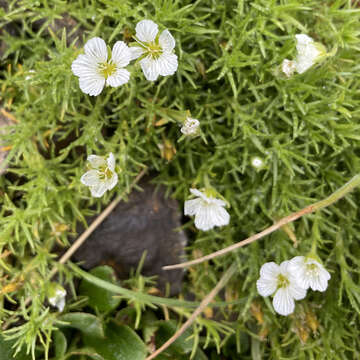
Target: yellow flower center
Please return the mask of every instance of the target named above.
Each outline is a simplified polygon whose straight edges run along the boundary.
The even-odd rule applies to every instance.
[[[100,180],[104,181],[110,179],[113,175],[113,173],[108,167],[104,165],[98,169],[99,173],[99,176]]]
[[[116,64],[111,62],[110,63],[106,62],[101,64],[100,63],[98,70],[99,68],[99,73],[106,79],[110,76],[114,74],[116,71]]]
[[[277,281],[278,280],[277,284],[278,288],[284,288],[288,286],[289,285],[289,281],[288,278],[281,274],[280,275],[279,273]]]
[[[319,271],[318,270],[318,266],[315,264],[306,264],[306,275],[309,276],[317,276]]]
[[[157,43],[153,42],[147,44],[147,50],[149,54],[153,59],[156,59],[161,56],[162,50],[161,46]]]

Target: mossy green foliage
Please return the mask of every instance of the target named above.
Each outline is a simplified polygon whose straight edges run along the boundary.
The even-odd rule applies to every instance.
[[[194,241],[189,248],[189,257],[214,251],[238,241],[269,226],[279,218],[327,196],[360,171],[360,115],[359,28],[360,12],[357,1],[282,0],[220,1],[211,0],[185,1],[165,0],[123,1],[108,0],[96,1],[24,0],[8,2],[8,8],[0,11],[1,41],[7,45],[1,59],[1,106],[17,120],[5,143],[12,147],[9,155],[10,167],[6,176],[0,176],[0,251],[12,254],[0,258],[2,286],[1,307],[5,301],[17,303],[0,310],[2,320],[6,321],[13,313],[26,319],[25,326],[12,329],[20,342],[34,348],[37,335],[40,344],[49,344],[52,325],[56,323],[56,312],[47,312],[45,298],[46,278],[51,268],[60,267],[60,280],[70,281],[73,273],[57,263],[53,250],[55,244],[69,245],[68,236],[74,233],[76,223],[107,205],[112,197],[123,192],[142,169],[147,166],[157,174],[156,182],[168,186],[168,193],[182,204],[188,198],[190,186],[203,187],[207,176],[212,186],[230,202],[230,226],[207,232],[196,231],[190,219],[186,225]],[[282,230],[234,253],[194,267],[189,273],[184,292],[191,291],[200,300],[214,287],[222,272],[235,260],[238,264],[238,273],[225,290],[226,300],[242,300],[221,312],[227,318],[230,313],[239,314],[227,323],[236,333],[227,343],[216,337],[217,331],[211,333],[209,346],[232,344],[241,352],[244,333],[253,358],[359,358],[360,301],[359,270],[360,261],[359,192],[355,191],[325,210],[301,219]],[[96,99],[80,92],[77,78],[71,73],[71,62],[84,50],[72,35],[77,31],[82,43],[95,36],[101,37],[111,46],[118,40],[129,41],[134,34],[136,22],[152,18],[162,29],[168,28],[175,38],[179,67],[175,75],[152,82],[146,81],[138,65],[131,65],[131,82],[119,88],[106,88]],[[316,241],[318,255],[332,276],[326,293],[309,292],[307,298],[298,303],[293,316],[283,317],[275,314],[270,303],[257,295],[255,284],[262,264],[268,261],[280,262],[308,252]],[[337,53],[303,74],[288,79],[280,75],[278,67],[285,58],[293,59],[296,53],[294,34],[305,33]],[[86,171],[86,154],[106,155],[111,152],[115,153],[119,182],[116,188],[99,200],[90,197],[90,192],[78,179]],[[188,111],[201,122],[202,137],[180,140],[180,126],[171,116],[173,110]],[[199,320],[195,327],[196,344],[203,347],[206,339],[199,335],[199,329],[214,329],[208,320]],[[52,25],[66,15],[77,23],[67,30]],[[262,158],[266,166],[259,171],[250,166],[253,155]],[[175,147],[168,162],[161,154],[160,147],[165,144]],[[29,295],[33,301],[30,307],[20,306]],[[289,235],[296,238],[297,248]],[[155,126],[160,119],[165,125]]]

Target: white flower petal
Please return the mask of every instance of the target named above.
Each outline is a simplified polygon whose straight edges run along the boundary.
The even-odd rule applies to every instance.
[[[191,127],[186,127],[185,125],[183,126],[182,126],[180,130],[182,134],[183,133],[185,135],[190,135],[195,133]]]
[[[266,297],[271,295],[276,291],[277,287],[277,282],[275,281],[270,281],[270,282],[264,279],[261,278],[257,280],[256,284],[258,292],[261,296]]]
[[[92,170],[88,171],[84,174],[82,176],[80,180],[82,184],[83,184],[87,186],[94,186],[98,184],[100,180],[99,179],[99,172],[96,170]]]
[[[209,230],[216,226],[223,226],[228,224],[230,219],[230,215],[228,213],[223,207],[213,200],[218,200],[216,199],[210,199],[205,196],[202,192],[196,189],[190,189],[190,193],[199,197],[197,199],[189,200],[185,201],[184,212],[185,215],[195,215],[195,226],[199,229],[205,231]]]
[[[303,288],[298,285],[296,281],[292,281],[290,278],[290,283],[288,287],[288,291],[290,295],[291,296],[296,300],[300,300],[305,298],[307,290]]]
[[[273,301],[274,310],[281,315],[287,316],[288,315],[294,312],[295,304],[293,297],[289,294],[288,288],[279,288],[276,292]]]
[[[317,47],[312,38],[304,34],[296,35],[296,42],[297,40],[296,47],[298,53],[294,63],[297,72],[301,74],[307,70],[314,65],[317,59],[320,54],[320,52]]]
[[[109,190],[113,189],[116,185],[118,181],[118,176],[115,172],[112,177],[109,179],[108,179],[106,184],[107,186],[107,190]]]
[[[117,41],[114,45],[112,51],[112,56],[111,61],[117,65],[117,67],[122,68],[128,65],[132,59],[132,55],[130,50],[128,46],[122,41]]]
[[[167,29],[163,31],[159,37],[159,43],[163,50],[169,52],[171,52],[175,47],[175,40],[169,31]]]
[[[292,258],[289,263],[288,270],[293,277],[295,278],[298,285],[305,290],[309,288],[309,282],[307,277],[306,276],[306,266],[304,260],[305,260],[304,256],[297,256],[293,258]]]
[[[187,117],[185,121],[183,126],[182,126],[180,131],[185,135],[193,135],[198,133],[199,128],[200,124],[199,120],[193,118]]]
[[[310,266],[316,266],[316,270],[312,272],[305,272],[305,276],[307,277],[309,287],[313,290],[316,291],[320,291],[322,292],[326,290],[328,285],[328,281],[331,277],[329,273],[323,266],[323,265],[316,261],[312,259],[307,259],[305,263],[305,267]]]
[[[158,25],[152,21],[150,20],[142,20],[137,24],[135,29],[136,31],[136,36],[140,41],[145,42],[150,42],[154,41],[158,32]]]
[[[209,205],[210,209],[209,214],[211,218],[211,220],[214,225],[219,227],[222,226],[228,225],[230,220],[230,216],[229,214],[223,207],[216,204]]]
[[[106,182],[102,181],[103,182],[99,182],[98,184],[94,186],[90,186],[91,195],[94,197],[98,198],[103,196],[106,191],[108,190]]]
[[[313,39],[305,34],[297,34],[299,35],[295,35],[296,41],[296,47],[298,51],[298,52],[302,52],[304,48],[306,48],[308,45],[313,43],[314,41]]]
[[[61,297],[55,305],[58,309],[60,313],[61,312],[64,310],[65,304],[65,297],[62,298]]]
[[[284,59],[281,65],[281,69],[284,74],[288,77],[289,77],[293,74],[296,69],[296,65],[295,62],[287,59]]]
[[[295,61],[295,65],[296,71],[300,74],[304,73],[306,71],[311,67],[313,66],[315,62],[310,58],[306,56],[301,56],[299,54]]]
[[[296,256],[290,260],[290,264],[289,265],[292,271],[303,266],[304,264],[305,257],[303,256]]]
[[[212,220],[209,206],[204,206],[200,208],[199,209],[195,216],[195,224],[196,228],[203,231],[207,231],[211,229],[215,226]]]
[[[280,272],[283,273],[287,278],[288,276],[286,275],[290,275],[291,264],[290,261],[286,260],[287,261],[283,261],[280,265]]]
[[[280,267],[274,262],[270,262],[263,264],[260,270],[260,277],[270,281],[271,280],[275,279],[277,282],[277,278],[280,273]]]
[[[131,60],[134,60],[138,58],[144,53],[144,49],[143,49],[140,47],[135,46],[133,47],[129,47],[131,55]]]
[[[326,285],[324,290],[323,287],[318,276],[311,276],[313,277],[308,277],[306,283],[307,281],[308,288],[310,288],[315,291],[317,290],[321,291],[325,291],[327,286]]]
[[[288,269],[292,274],[296,275],[300,273],[305,267],[305,257],[303,256],[296,256],[289,261]]]
[[[299,287],[306,290],[310,287],[310,279],[306,275],[304,270],[300,270],[302,271],[298,273],[296,279],[296,281]]]
[[[98,37],[96,37],[91,39],[85,44],[84,51],[85,49],[85,54],[95,59],[99,62],[106,62],[108,57],[106,44],[104,40]]]
[[[106,164],[104,157],[95,155],[90,155],[87,158],[87,162],[88,160],[92,168],[98,168]]]
[[[312,290],[325,291],[327,287],[330,275],[326,269],[319,262],[312,258],[302,256],[298,256],[291,259],[289,269],[291,273],[296,279],[297,284],[302,288],[307,289],[310,287]]]
[[[184,206],[184,215],[192,216],[196,214],[199,210],[202,205],[203,200],[198,198],[197,199],[189,200],[185,201]]]
[[[97,70],[98,66],[98,64],[97,60],[93,58],[83,54],[81,54],[74,60],[71,67],[74,74],[75,75],[79,77],[84,76],[97,76],[98,74]]]
[[[323,267],[322,266],[319,270],[319,285],[317,289],[312,288],[313,290],[317,290],[322,292],[326,290],[328,285],[328,281],[330,280],[331,276],[329,272]]]
[[[99,76],[97,77],[93,77],[90,76],[86,77],[80,77],[79,80],[79,84],[80,88],[84,93],[89,95],[92,96],[96,96],[100,94],[104,87],[105,83],[105,79]]]
[[[278,282],[278,276],[280,272],[280,268],[276,263],[272,262],[268,262],[268,263],[263,264],[260,270],[260,277],[258,281],[257,282],[257,289],[260,295],[263,296],[268,296],[272,294],[276,291]]]
[[[115,73],[107,78],[106,83],[111,86],[113,87],[117,87],[127,83],[129,81],[130,77],[130,73],[128,70],[124,69],[117,69]]]
[[[65,306],[66,292],[64,289],[57,289],[55,294],[54,296],[49,298],[49,303],[53,306],[58,308],[59,312],[62,312]]]
[[[159,73],[161,76],[165,76],[172,75],[177,71],[178,65],[177,56],[174,54],[166,52],[164,52],[156,61],[158,65]]]
[[[115,168],[115,158],[112,152],[110,152],[108,157],[107,160],[107,165],[109,169],[113,172],[114,172]]]
[[[163,76],[172,75],[176,72],[178,66],[177,57],[175,54],[165,52],[165,53],[161,54],[159,58],[153,60],[149,55],[140,61],[140,65],[147,80],[151,81],[155,81],[159,75]]]
[[[210,198],[210,203],[217,204],[215,205],[222,206],[226,206],[227,204],[226,202],[220,199],[212,198]]]
[[[140,65],[144,74],[145,78],[150,81],[154,81],[157,80],[157,79],[160,74],[160,72],[158,66],[157,61],[152,59],[149,55],[141,60],[140,61]]]

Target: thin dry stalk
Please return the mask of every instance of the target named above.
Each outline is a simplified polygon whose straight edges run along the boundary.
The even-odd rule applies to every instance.
[[[158,349],[148,357],[144,360],[150,360],[156,357],[167,348],[183,334],[186,330],[196,319],[204,310],[218,293],[227,283],[232,276],[236,270],[236,263],[233,263],[230,267],[225,273],[214,288],[212,290],[202,301],[199,306],[182,326],[176,332],[172,337],[168,340]]]
[[[65,253],[60,259],[57,263],[63,264],[67,262],[71,257],[79,248],[86,240],[91,234],[104,220],[111,212],[123,198],[127,191],[125,190],[105,208],[102,212],[91,224],[80,236]],[[135,184],[145,175],[147,169],[143,169],[137,176],[131,184],[129,189],[132,189]],[[6,330],[16,316],[14,315],[3,325],[2,329]],[[58,268],[54,267],[48,276],[48,281],[58,272]],[[27,306],[31,303],[31,296],[25,299],[24,305]]]
[[[255,234],[244,240],[205,256],[197,259],[179,264],[170,265],[162,267],[165,270],[170,270],[187,267],[193,265],[198,264],[226,254],[251,243],[277,230],[287,224],[292,222],[305,215],[328,206],[332,204],[360,185],[360,175],[356,175],[347,183],[327,198],[308,206],[305,208],[288,216],[283,218],[273,225],[259,233]]]

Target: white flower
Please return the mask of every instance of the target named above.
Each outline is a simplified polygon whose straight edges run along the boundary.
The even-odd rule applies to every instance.
[[[319,262],[312,258],[308,257],[301,256],[297,256],[290,260],[290,268],[291,272],[295,275],[298,283],[302,288],[307,289],[310,287],[312,290],[325,291],[328,285],[328,281],[331,277],[328,271]]]
[[[177,57],[173,52],[175,45],[175,41],[169,30],[164,30],[159,37],[158,35],[158,25],[150,20],[141,20],[136,26],[136,32],[135,39],[140,46],[130,47],[133,59],[139,58],[141,55],[140,65],[147,80],[151,81],[155,81],[159,75],[163,76],[172,75],[176,72],[178,65]]]
[[[296,69],[296,65],[295,62],[287,59],[284,59],[282,63],[281,68],[283,72],[288,77],[289,77],[293,74]]]
[[[128,65],[131,60],[131,52],[127,45],[123,41],[118,41],[114,44],[110,61],[108,61],[108,51],[105,41],[100,38],[96,37],[86,42],[84,49],[86,54],[80,54],[72,64],[72,70],[74,74],[79,77],[79,82],[80,88],[83,92],[92,96],[96,96],[100,94],[106,84],[115,88],[128,82],[130,77],[130,72],[122,68]]]
[[[84,185],[89,186],[91,193],[93,197],[101,197],[107,190],[111,190],[117,184],[118,180],[118,176],[115,172],[115,160],[114,156],[111,152],[106,160],[104,157],[93,155],[89,155],[87,159],[90,164],[91,170],[87,171],[81,178],[80,180]]]
[[[58,308],[59,312],[62,312],[65,306],[66,292],[65,288],[64,290],[60,285],[55,285],[51,287],[50,294],[51,294],[48,298],[50,304],[53,306]]]
[[[190,189],[190,192],[199,198],[185,201],[184,208],[184,214],[190,216],[195,215],[195,226],[199,229],[205,231],[209,230],[216,226],[223,226],[229,224],[230,216],[224,208],[226,205],[225,201],[211,197],[206,196],[204,193],[196,189]]]
[[[182,126],[180,131],[185,135],[189,136],[190,135],[194,135],[198,134],[199,130],[200,122],[196,119],[188,117],[187,117],[185,121],[183,126]]]
[[[319,47],[320,44],[315,43],[312,38],[304,34],[300,34],[295,36],[296,38],[296,42],[297,56],[295,60],[295,65],[296,71],[300,74],[304,73],[307,70],[314,65],[317,60],[322,53]]]
[[[280,264],[280,266],[273,262],[265,263],[260,270],[260,278],[256,283],[259,294],[265,297],[274,294],[273,301],[274,310],[281,315],[285,316],[293,313],[295,306],[295,300],[302,300],[306,295],[306,290],[299,286],[293,274],[290,270],[290,261],[285,261]]]
[[[264,164],[262,159],[258,157],[253,157],[251,160],[251,164],[254,168],[259,169],[261,169],[262,168]]]

